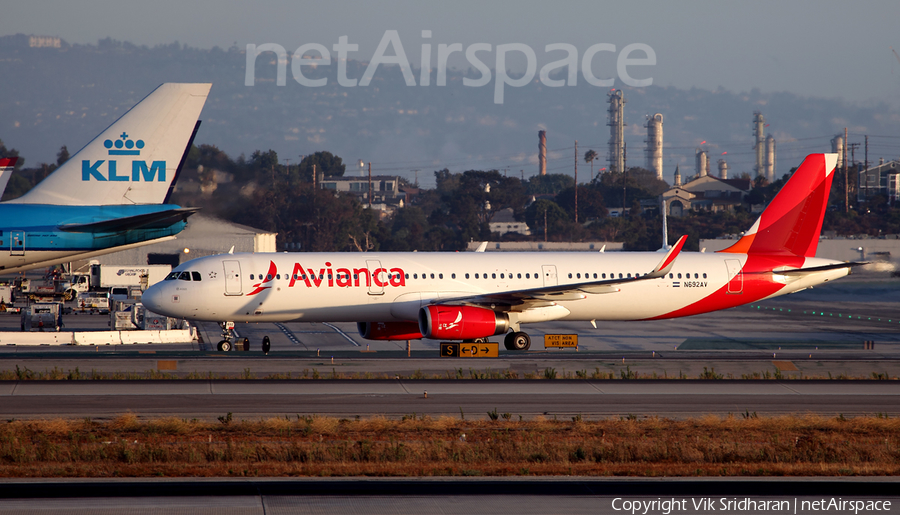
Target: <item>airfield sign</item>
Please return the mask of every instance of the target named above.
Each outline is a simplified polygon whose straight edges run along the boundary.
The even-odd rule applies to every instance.
[[[578,334],[546,334],[544,338],[544,348],[557,347],[561,348],[566,347],[577,348],[578,344]]]
[[[464,358],[495,358],[499,356],[499,344],[496,342],[474,343],[461,343],[441,342],[440,347],[441,357]]]

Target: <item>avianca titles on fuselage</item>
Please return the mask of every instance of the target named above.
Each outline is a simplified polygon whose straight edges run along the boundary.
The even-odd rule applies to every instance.
[[[557,320],[645,320],[686,316],[723,309],[797,291],[847,275],[851,264],[814,257],[836,159],[832,153],[809,156],[751,228],[730,248],[716,253],[681,253],[685,236],[667,253],[654,252],[528,253],[274,253],[217,255],[192,260],[177,267],[168,278],[145,291],[142,302],[151,310],[166,315],[206,321],[274,321],[359,322],[362,336],[372,339],[477,339],[507,333],[506,346],[511,349],[527,348],[529,341],[520,324]]]

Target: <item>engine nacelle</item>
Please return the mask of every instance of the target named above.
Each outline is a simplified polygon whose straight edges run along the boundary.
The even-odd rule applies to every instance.
[[[424,337],[419,330],[419,325],[415,322],[358,322],[357,325],[359,334],[363,338],[370,340],[405,340],[420,339]]]
[[[447,306],[433,305],[421,308],[419,312],[419,331],[425,338],[438,339],[460,340],[482,338],[505,333],[509,330],[509,316],[504,313],[498,313],[492,310],[473,306]]]

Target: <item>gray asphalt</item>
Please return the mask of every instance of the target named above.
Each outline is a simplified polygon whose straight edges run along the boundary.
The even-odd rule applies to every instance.
[[[899,501],[896,479],[792,479],[736,481],[732,479],[630,479],[574,477],[558,478],[526,478],[430,478],[408,479],[370,478],[325,479],[99,480],[34,481],[12,480],[0,484],[0,514],[71,514],[112,515],[148,513],[204,515],[208,514],[273,515],[298,513],[388,515],[467,515],[504,513],[529,514],[631,514],[624,503],[642,502],[636,513],[648,515],[666,515],[686,513],[763,513],[770,509],[724,508],[722,503],[776,501],[787,502],[787,508],[776,511],[808,515],[827,511],[813,508],[812,502],[845,501],[891,503],[882,513],[895,512]],[[855,513],[880,513],[863,508]],[[705,500],[711,501],[713,510],[705,507]],[[667,500],[667,505],[649,503]],[[854,513],[846,509],[835,512]]]
[[[829,416],[900,415],[900,383],[893,381],[723,381],[678,380],[660,381],[526,380],[517,381],[427,380],[209,381],[10,381],[0,383],[0,418],[73,417],[110,418],[128,411],[143,417],[171,416],[212,419],[230,412],[237,418],[252,418],[314,414],[344,417],[384,415],[392,418],[407,415],[460,416],[483,420],[491,410],[527,418],[538,416],[568,419],[579,414],[588,419],[615,416],[659,416],[675,418],[697,417],[705,414],[738,415],[753,413],[768,415],[816,413]]]

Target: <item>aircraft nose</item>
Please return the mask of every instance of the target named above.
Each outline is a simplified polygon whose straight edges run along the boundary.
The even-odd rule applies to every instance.
[[[147,289],[142,295],[141,301],[146,308],[153,312],[165,315],[167,310],[164,302],[166,297],[164,290],[164,286],[161,284],[156,284]]]

